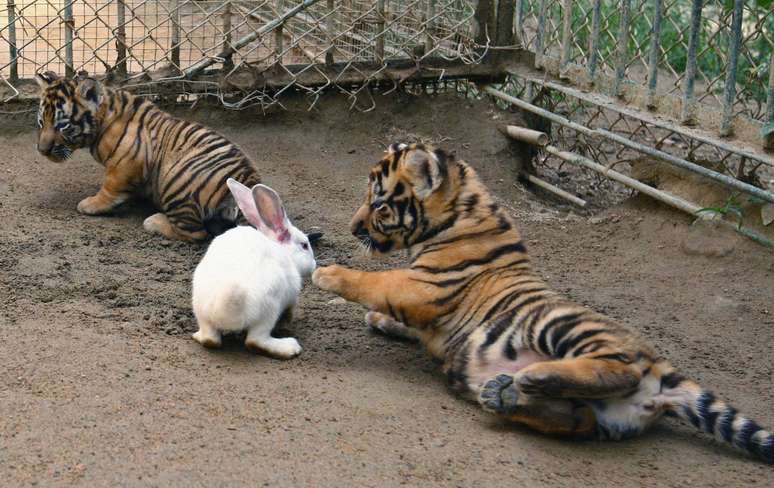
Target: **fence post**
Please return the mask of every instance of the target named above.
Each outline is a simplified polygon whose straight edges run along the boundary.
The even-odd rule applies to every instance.
[[[478,46],[484,46],[483,53],[487,60],[491,58],[488,51],[489,46],[496,43],[496,25],[494,0],[479,0],[477,4],[474,16],[478,26],[478,30],[475,41]],[[492,38],[494,35],[494,43]]]
[[[378,31],[375,46],[375,56],[378,64],[384,64],[385,43],[384,40],[385,18],[385,13],[384,0],[377,0],[377,20],[376,27]]]
[[[571,42],[572,10],[573,0],[563,0],[563,6],[562,41],[561,39],[562,47],[559,75],[561,79],[567,79],[566,69],[570,61],[571,49]]]
[[[117,21],[118,25],[116,31],[116,44],[117,60],[116,69],[119,75],[126,78],[127,72],[126,39],[125,16],[125,4],[124,0],[117,0]]]
[[[767,97],[767,112],[766,121],[767,125],[774,126],[774,52],[773,50],[770,60],[769,80],[768,84]],[[774,130],[774,127],[771,128]]]
[[[425,27],[426,34],[425,47],[425,55],[429,54],[433,49],[434,45],[433,36],[434,32],[435,16],[435,0],[429,0],[427,7],[427,13],[426,15],[427,19]]]
[[[616,57],[615,77],[614,86],[614,95],[618,97],[623,97],[623,80],[625,75],[628,49],[629,28],[631,5],[631,0],[623,0],[621,3],[621,8]]]
[[[222,52],[227,52],[232,53],[225,57],[223,64],[223,68],[224,72],[231,71],[233,68],[233,50],[231,46],[232,37],[231,28],[232,30],[231,19],[231,3],[229,0],[225,6],[222,15],[223,35],[223,47]],[[281,51],[279,55],[281,57]]]
[[[601,25],[601,0],[594,0],[592,19],[592,30],[589,43],[589,59],[588,72],[589,80],[593,85],[598,59],[599,40]]]
[[[648,89],[646,103],[646,108],[653,109],[656,107],[656,102],[658,71],[658,65],[660,52],[661,40],[662,6],[662,0],[653,0],[654,8],[653,27],[651,33],[651,43],[649,56],[648,77]]]
[[[282,65],[282,57],[284,49],[284,45],[283,38],[284,34],[283,32],[284,28],[284,24],[280,24],[274,31],[275,45],[275,51],[276,61],[278,65]]]
[[[513,24],[513,18],[515,10],[514,0],[499,0],[497,5],[496,18],[496,45],[501,48],[507,48],[514,45]],[[497,60],[501,59],[507,55],[507,51],[498,51]]]
[[[536,38],[535,61],[535,68],[539,69],[543,67],[542,63],[544,43],[545,29],[547,9],[547,4],[546,0],[541,0],[539,6],[538,24],[537,29]]]
[[[720,129],[720,136],[727,137],[731,135],[732,131],[733,108],[736,94],[736,80],[738,64],[738,59],[742,41],[742,20],[744,4],[744,0],[735,0],[732,21],[731,41],[729,47],[729,59],[727,67],[724,90],[724,95],[723,114]]]
[[[334,37],[334,19],[333,15],[334,11],[334,0],[327,0],[327,14],[326,23],[327,37],[330,43],[325,54],[325,64],[330,67],[334,61],[334,48],[335,50],[333,35]]]
[[[65,46],[65,75],[68,77],[73,77],[75,73],[73,57],[73,35],[74,23],[72,6],[75,0],[65,0],[64,13]]]
[[[15,5],[14,0],[7,0],[8,18],[8,37],[10,60],[10,79],[13,84],[18,81],[18,56],[16,41],[15,10]]]
[[[171,52],[171,62],[176,68],[181,68],[180,63],[180,21],[179,0],[172,0],[171,29],[171,39],[170,41],[172,45]]]
[[[523,49],[527,49],[529,47],[524,44],[524,39],[525,37],[523,29],[523,24],[524,4],[525,0],[516,0],[516,4],[514,20],[515,28],[515,34],[521,44]]]
[[[693,0],[687,57],[683,98],[683,103],[681,115],[681,123],[692,126],[695,122],[695,97],[694,88],[696,72],[696,61],[702,14],[703,0]]]

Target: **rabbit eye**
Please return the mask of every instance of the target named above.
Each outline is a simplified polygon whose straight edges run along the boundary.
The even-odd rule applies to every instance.
[[[307,243],[302,243],[302,247],[304,250],[308,250],[309,248],[309,244]]]

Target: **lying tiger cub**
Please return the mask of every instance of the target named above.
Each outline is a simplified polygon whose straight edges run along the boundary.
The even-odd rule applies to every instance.
[[[550,291],[533,269],[517,230],[508,214],[496,204],[471,167],[440,150],[418,144],[409,145],[391,145],[386,156],[371,171],[366,199],[352,220],[351,231],[377,254],[404,248],[411,250],[409,268],[367,273],[334,265],[318,269],[312,277],[317,286],[370,308],[365,320],[373,327],[392,335],[418,338],[434,356],[442,359],[451,386],[477,400],[484,409],[546,433],[620,440],[640,433],[663,414],[678,415],[698,428],[770,462],[774,462],[774,436],[677,371],[632,330]]]
[[[124,91],[111,89],[91,78],[65,79],[51,72],[35,75],[42,92],[37,122],[39,127],[38,151],[51,160],[57,162],[68,159],[76,149],[88,147],[93,157],[105,167],[105,179],[98,193],[79,202],[77,211],[89,215],[106,214],[136,194],[149,198],[160,211],[144,220],[143,226],[147,231],[161,234],[170,239],[199,240],[233,226],[238,216],[225,182],[231,177],[249,187],[260,182],[256,166],[240,148],[212,130],[199,124],[178,119],[163,111],[147,100]]]

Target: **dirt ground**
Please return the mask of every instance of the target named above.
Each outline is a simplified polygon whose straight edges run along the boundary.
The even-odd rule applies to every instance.
[[[576,442],[545,437],[502,422],[448,392],[440,369],[415,345],[392,341],[366,331],[360,306],[337,303],[307,283],[294,324],[288,329],[305,347],[301,356],[287,363],[249,354],[234,340],[223,351],[205,351],[189,337],[196,328],[190,308],[190,277],[206,246],[171,242],[144,233],[140,224],[151,208],[130,204],[111,217],[86,217],[75,212],[76,203],[97,190],[102,170],[84,150],[62,165],[47,162],[34,151],[33,116],[2,122],[0,188],[0,486],[56,485],[127,486],[222,486],[236,484],[274,486],[771,486],[774,470],[674,420],[665,420],[641,438],[618,443]],[[516,117],[481,103],[449,97],[415,99],[404,96],[377,99],[377,109],[367,113],[349,112],[345,99],[322,100],[314,111],[291,110],[266,116],[199,109],[185,114],[213,125],[242,146],[259,163],[265,181],[285,196],[292,219],[301,228],[319,226],[327,233],[317,253],[319,265],[337,263],[372,268],[400,263],[401,257],[376,262],[361,255],[347,224],[363,193],[367,170],[395,136],[413,134],[440,141],[474,166],[519,221],[531,254],[545,278],[557,289],[638,329],[680,368],[765,425],[773,427],[774,254],[742,238],[691,227],[688,218],[640,198],[582,215],[516,183],[516,163],[494,124]]]

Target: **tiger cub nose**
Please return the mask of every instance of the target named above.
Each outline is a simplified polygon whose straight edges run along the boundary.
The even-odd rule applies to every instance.
[[[368,233],[364,225],[364,221],[360,220],[354,222],[351,227],[351,231],[354,236],[359,237],[368,237]]]

